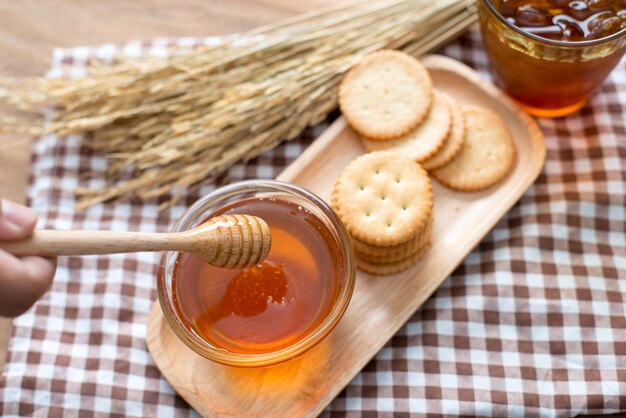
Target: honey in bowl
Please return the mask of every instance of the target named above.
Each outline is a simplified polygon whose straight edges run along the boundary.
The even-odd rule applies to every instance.
[[[580,109],[618,63],[626,50],[626,0],[478,0],[478,7],[484,43],[492,65],[492,71],[497,82],[531,114],[546,117],[557,117],[567,115]]]
[[[295,344],[316,329],[329,314],[339,294],[338,265],[344,262],[336,256],[341,255],[334,236],[324,223],[303,206],[277,198],[252,198],[227,205],[211,215],[232,214],[253,214],[264,219],[270,227],[272,245],[266,260],[260,265],[245,269],[224,269],[212,266],[192,255],[185,253],[179,255],[174,268],[172,286],[174,307],[180,320],[204,340],[231,353],[254,354],[273,352]]]

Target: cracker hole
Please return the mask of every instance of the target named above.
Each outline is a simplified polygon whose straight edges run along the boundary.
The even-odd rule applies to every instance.
[[[383,202],[386,198],[387,197],[383,195],[382,197],[381,195],[381,199]]]

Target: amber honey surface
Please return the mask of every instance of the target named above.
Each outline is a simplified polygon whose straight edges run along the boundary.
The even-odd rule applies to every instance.
[[[527,32],[552,40],[574,42],[599,39],[609,36],[626,28],[626,0],[500,0],[492,2],[497,6],[498,11],[512,24]]]
[[[549,117],[557,117],[577,111],[599,87],[624,54],[626,49],[625,36],[608,38],[616,33],[626,31],[626,0],[484,0],[492,5],[498,14],[523,32],[545,39],[545,43],[532,38],[519,35],[508,28],[479,2],[479,12],[485,46],[489,54],[495,81],[533,115]],[[556,40],[561,44],[550,44]]]
[[[338,294],[338,284],[335,258],[340,255],[332,234],[324,224],[306,209],[292,203],[273,198],[255,199],[235,203],[214,214],[227,214],[244,213],[262,217],[269,225],[272,238],[272,246],[266,261],[261,265],[246,269],[221,269],[207,264],[195,256],[183,253],[179,257],[174,271],[173,284],[174,305],[185,326],[192,329],[204,339],[231,352],[244,353],[262,353],[274,351],[290,345],[306,336],[325,318],[333,305]]]

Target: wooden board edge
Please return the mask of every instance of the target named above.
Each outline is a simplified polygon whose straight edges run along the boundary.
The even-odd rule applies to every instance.
[[[173,333],[162,312],[158,298],[153,304],[148,315],[147,323],[146,340],[147,348],[152,358],[160,373],[173,388],[177,394],[181,396],[185,401],[203,417],[217,418],[217,415],[207,408],[194,393],[188,393],[185,387],[188,385],[179,380],[175,373],[165,373],[163,370],[169,367],[171,362],[168,359],[163,350],[162,327],[169,327],[164,331]],[[183,347],[189,351],[189,354],[201,357],[186,346]]]
[[[300,172],[301,168],[306,166],[320,154],[327,146],[331,142],[348,126],[346,120],[341,116],[336,120],[297,158],[275,178],[276,180],[288,182],[292,181]]]

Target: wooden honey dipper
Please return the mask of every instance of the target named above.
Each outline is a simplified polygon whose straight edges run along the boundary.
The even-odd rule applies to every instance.
[[[192,253],[214,266],[225,268],[245,268],[258,264],[266,258],[271,245],[271,239],[268,225],[263,219],[248,215],[237,214],[218,216],[189,231],[173,233],[155,233],[63,230],[39,230],[27,239],[11,242],[0,242],[0,249],[19,256],[24,255],[54,256],[61,255],[88,255],[121,253],[147,251],[180,251]]]

